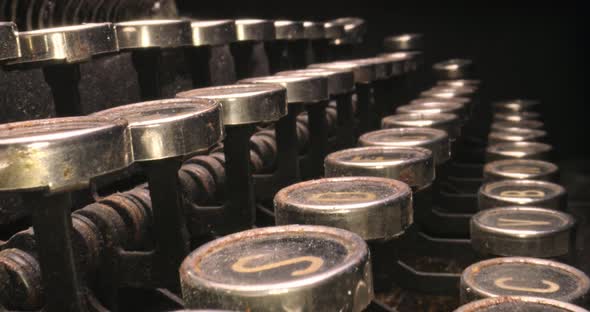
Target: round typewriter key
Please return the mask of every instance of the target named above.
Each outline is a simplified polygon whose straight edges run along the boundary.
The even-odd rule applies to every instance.
[[[352,104],[352,95],[355,89],[354,72],[350,69],[335,69],[313,68],[306,69],[287,71],[277,73],[277,75],[284,75],[319,76],[327,78],[328,82],[328,91],[331,99],[336,102],[337,114],[337,128],[338,146],[342,148],[351,147],[354,143],[354,120]]]
[[[192,34],[191,21],[179,19],[177,20],[172,19],[170,20],[140,20],[121,22],[116,24],[117,36],[120,50],[132,49],[160,48],[175,48],[185,46],[190,46],[192,43]]]
[[[269,41],[275,39],[275,33],[274,22],[270,20],[258,19],[235,19],[236,32],[236,36],[238,41]]]
[[[300,311],[363,311],[369,304],[373,297],[372,276],[367,244],[358,235],[341,229],[319,226],[288,225],[250,230],[226,236],[201,246],[187,257],[180,268],[180,276],[183,296],[188,308],[206,308],[263,311],[295,310]]]
[[[525,120],[537,120],[541,117],[539,113],[535,112],[523,111],[524,112],[512,113],[494,113],[493,117],[495,121],[500,121],[519,122]]]
[[[441,80],[437,81],[437,86],[450,87],[455,88],[468,87],[473,88],[477,88],[481,85],[481,81],[480,80],[468,79],[455,79],[453,80]]]
[[[508,256],[521,256],[545,258],[564,256],[570,253],[575,222],[572,216],[558,211],[548,209],[532,207],[503,207],[481,211],[472,217],[470,229],[471,235],[471,243],[474,249],[485,255]]]
[[[168,99],[125,105],[95,113],[95,115],[112,118],[124,118],[129,121],[129,128],[131,135],[134,161],[140,162],[146,174],[148,183],[154,216],[154,226],[155,250],[153,258],[152,273],[158,272],[155,276],[162,276],[157,282],[168,287],[178,286],[175,272],[184,257],[188,254],[189,240],[186,222],[184,218],[184,209],[180,183],[178,179],[178,174],[185,156],[206,151],[222,139],[221,106],[216,102],[206,99]]]
[[[21,54],[18,40],[17,29],[16,24],[9,22],[0,22],[0,42],[2,42],[0,45],[0,61],[18,58]]]
[[[540,121],[534,120],[523,120],[521,121],[516,121],[518,122],[510,121],[497,121],[492,123],[491,128],[491,129],[495,130],[500,131],[512,128],[538,129],[542,129],[544,127],[544,123]]]
[[[298,112],[294,105],[305,106],[308,114],[310,135],[309,162],[308,169],[302,175],[305,179],[317,177],[323,175],[323,159],[327,153],[328,137],[325,113],[329,98],[328,79],[322,75],[311,76],[281,75],[276,75],[272,76],[251,78],[240,81],[240,83],[271,84],[279,84],[286,88],[287,92],[287,101],[289,104],[289,114],[291,115],[289,128],[294,129]],[[293,136],[284,143],[295,145],[292,147],[296,157],[298,153],[295,147],[297,141],[296,136]],[[295,110],[290,110],[292,106]]]
[[[286,115],[287,111],[286,93],[286,89],[279,85],[265,84],[236,84],[234,85],[229,85],[195,89],[177,94],[177,98],[203,98],[213,100],[220,103],[223,111],[223,126],[233,126],[250,124],[271,121],[275,121]]]
[[[276,221],[277,225],[290,224],[322,225],[345,229],[357,234],[365,240],[387,240],[401,235],[412,223],[412,202],[411,189],[404,183],[395,180],[375,177],[341,177],[337,178],[327,178],[302,182],[283,189],[276,195],[274,200]]]
[[[446,61],[440,62],[433,65],[433,67],[436,77],[440,80],[444,80],[461,79],[470,78],[473,74],[473,64],[471,60],[465,59],[452,59]]]
[[[457,115],[445,113],[433,114],[412,113],[408,114],[401,114],[389,116],[382,119],[382,128],[419,127],[433,128],[442,130],[446,132],[451,140],[457,139],[461,134],[461,123]]]
[[[529,159],[544,160],[546,161],[550,159],[550,155],[553,149],[551,145],[535,142],[512,142],[508,143],[499,143],[487,147],[486,152],[486,161],[490,162],[492,161],[506,159]]]
[[[435,164],[439,165],[444,163],[450,159],[450,145],[447,133],[441,130],[430,128],[391,128],[367,133],[359,137],[359,146],[387,146],[410,147],[414,146],[421,147],[428,149],[432,152]]]
[[[263,122],[274,122],[287,115],[286,89],[277,84],[235,84],[231,85],[196,89],[177,94],[177,98],[193,98],[208,99],[220,103],[223,111],[223,123],[226,134],[224,141],[225,169],[226,180],[225,184],[228,201],[224,207],[227,218],[234,218],[235,227],[248,227],[253,224],[255,219],[254,192],[252,176],[250,149],[249,143],[255,130],[255,124]]]
[[[561,186],[551,182],[531,180],[503,180],[483,184],[478,193],[478,206],[479,210],[483,210],[497,207],[517,205],[520,206],[534,206],[558,210],[565,210],[566,206],[566,190]]]
[[[323,62],[327,61],[328,57],[328,47],[329,39],[326,30],[325,23],[317,21],[303,21],[304,29],[304,37],[307,41],[306,40],[305,62],[305,66],[314,63],[319,62]],[[330,33],[330,37],[334,36],[334,33]]]
[[[205,21],[207,20],[199,21],[191,21],[192,35],[192,46],[215,46],[228,44],[237,40],[236,27],[234,20],[215,20]]]
[[[236,75],[238,79],[242,79],[250,77],[266,76],[270,74],[268,59],[264,46],[266,41],[270,41],[275,39],[275,33],[274,22],[270,20],[258,19],[235,19],[236,35],[237,41],[231,45],[232,53],[234,60]]]
[[[528,159],[508,159],[506,160],[500,160],[487,163],[484,167],[484,181],[487,182],[510,179],[523,180],[541,180],[553,182],[557,182],[559,174],[558,166],[550,162]]]
[[[385,37],[383,41],[383,45],[385,50],[390,52],[409,51],[419,50],[423,50],[424,46],[423,39],[423,35],[418,33],[407,33],[398,35]]]
[[[572,303],[584,302],[590,287],[590,281],[584,273],[573,267],[554,261],[536,258],[518,257],[506,257],[481,261],[470,266],[463,271],[461,278],[461,301],[465,303],[485,298],[504,296],[531,296],[547,298]]]
[[[547,133],[543,130],[520,128],[507,128],[500,130],[495,130],[491,132],[488,137],[488,144],[491,145],[499,143],[508,142],[520,142],[524,141],[533,142],[543,141],[546,137]]]
[[[453,312],[503,312],[526,311],[551,312],[588,312],[587,310],[576,305],[556,300],[539,297],[515,296],[503,296],[491,298],[483,299],[471,302],[458,308]]]
[[[122,119],[108,119],[96,117],[72,117],[26,121],[0,125],[0,156],[3,160],[3,164],[0,168],[0,192],[20,192],[26,207],[32,207],[32,222],[41,271],[45,300],[45,308],[49,311],[82,311],[82,299],[79,293],[78,279],[71,235],[73,228],[71,216],[72,204],[70,192],[87,187],[94,178],[126,168],[132,161],[130,139],[126,121]]]
[[[497,113],[514,113],[518,114],[519,113],[533,110],[539,105],[539,101],[534,100],[518,99],[513,99],[515,100],[510,100],[492,103],[493,110]]]
[[[420,97],[433,98],[468,98],[472,96],[477,91],[476,87],[468,86],[463,86],[459,87],[455,86],[436,86],[420,93]]]
[[[421,189],[430,185],[434,179],[434,168],[432,152],[428,149],[417,147],[390,147],[373,146],[348,149],[329,154],[324,161],[326,174],[327,177],[350,176],[371,176],[382,177],[401,180],[417,190]]]
[[[400,114],[416,113],[421,114],[434,114],[447,113],[454,114],[458,116],[463,119],[467,118],[467,109],[464,104],[457,101],[453,101],[452,99],[446,99],[442,100],[436,99],[421,99],[412,101],[409,105],[401,106],[397,108],[397,113]]]

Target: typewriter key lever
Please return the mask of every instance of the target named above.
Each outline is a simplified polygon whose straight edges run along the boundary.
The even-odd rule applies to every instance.
[[[286,89],[277,84],[236,84],[232,85],[196,89],[178,94],[178,98],[196,98],[213,100],[221,104],[223,111],[223,120],[226,136],[223,142],[223,149],[225,157],[226,185],[228,202],[224,205],[224,219],[223,224],[217,224],[223,228],[216,229],[223,233],[234,232],[252,227],[255,222],[255,198],[250,155],[250,140],[256,125],[265,122],[275,122],[287,115],[287,98]]]
[[[351,232],[331,227],[302,225],[288,225],[249,230],[226,236],[206,244],[193,251],[185,260],[180,269],[183,298],[188,308],[205,308],[260,311],[281,311],[285,310],[308,311],[342,311],[359,312],[364,310],[370,303],[374,296],[368,246],[361,237]]]
[[[70,192],[88,187],[92,179],[127,167],[132,161],[130,138],[126,121],[122,119],[109,119],[98,117],[71,117],[20,122],[0,125],[0,155],[5,163],[0,170],[0,192],[15,192],[24,193],[23,199],[32,207],[33,228],[41,267],[46,311],[85,311],[83,292],[78,279],[71,236],[72,228]]]
[[[51,88],[57,116],[75,116],[84,114],[84,105],[81,101],[79,86],[80,76],[80,63],[87,62],[99,55],[118,52],[119,50],[113,25],[109,23],[87,24],[37,30],[17,33],[20,44],[21,57],[10,62],[9,65],[19,68],[37,68],[42,67],[46,82]]]
[[[191,21],[192,33],[192,46],[185,49],[189,55],[189,61],[194,88],[219,85],[233,84],[236,80],[234,61],[228,46],[237,40],[236,27],[234,20]]]
[[[275,40],[267,42],[265,45],[266,52],[269,61],[270,73],[274,74],[280,71],[302,68],[304,59],[304,44],[305,40],[304,35],[304,26],[302,21],[279,20],[274,21],[275,35]]]
[[[265,49],[265,45],[269,41],[275,40],[275,29],[273,21],[260,19],[235,19],[237,41],[231,45],[232,53],[234,58],[235,70],[237,79],[242,79],[254,77],[266,76],[270,74],[269,61]]]
[[[178,289],[177,268],[189,251],[189,240],[182,197],[178,177],[178,173],[185,156],[207,151],[210,147],[218,143],[222,138],[221,108],[219,104],[213,101],[204,99],[170,99],[126,105],[95,113],[94,115],[112,119],[123,118],[129,121],[129,128],[133,150],[133,161],[141,165],[147,176],[153,212],[155,248],[152,258],[148,255],[152,271],[145,284]],[[136,282],[143,278],[134,276]]]
[[[122,22],[115,24],[120,51],[132,51],[133,66],[137,72],[137,78],[139,82],[142,100],[155,100],[163,97],[163,87],[164,83],[161,76],[163,51],[167,49],[177,49],[192,45],[192,33],[191,22],[188,20],[141,20],[137,21],[132,21]]]
[[[287,89],[287,101],[289,105],[288,114],[284,119],[279,120],[276,127],[277,135],[277,141],[279,152],[278,163],[280,168],[282,162],[287,166],[293,166],[293,157],[297,157],[296,117],[304,106],[308,112],[310,137],[310,152],[311,160],[308,167],[300,172],[302,178],[307,179],[321,176],[323,172],[322,163],[327,143],[327,128],[325,125],[325,110],[329,97],[328,79],[323,76],[274,75],[276,76],[261,77],[246,79],[239,82],[242,83],[250,83],[279,84],[283,86]],[[286,185],[294,183],[293,176],[289,176],[290,182]],[[285,153],[282,155],[280,151],[283,144]],[[285,138],[281,144],[280,137]],[[293,172],[292,169],[283,172]],[[282,158],[283,155],[288,158]]]

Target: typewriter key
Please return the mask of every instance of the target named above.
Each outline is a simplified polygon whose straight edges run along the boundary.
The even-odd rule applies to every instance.
[[[555,312],[588,312],[587,310],[576,305],[556,300],[538,297],[516,296],[503,296],[491,298],[483,299],[471,302],[458,308],[453,312],[503,312],[526,311]]]
[[[203,20],[203,21],[191,21],[192,35],[192,46],[186,49],[189,59],[189,66],[191,67],[192,85],[195,88],[199,87],[223,85],[235,83],[236,79],[234,60],[232,55],[229,49],[229,45],[237,41],[236,28],[234,20]]]
[[[357,51],[356,47],[362,43],[367,30],[367,26],[365,20],[357,17],[344,17],[327,21],[332,24],[344,26],[344,36],[336,38],[330,41],[331,58],[337,60],[344,60],[359,57],[360,51]]]
[[[17,29],[16,24],[9,22],[0,22],[0,62],[3,61],[17,58],[21,56],[21,54],[18,40]]]
[[[536,129],[543,129],[544,125],[544,123],[540,121],[534,120],[522,120],[517,122],[511,121],[497,121],[492,123],[491,128],[493,130],[500,131],[511,128],[515,128]]]
[[[242,79],[250,77],[267,76],[270,72],[268,61],[268,57],[264,48],[265,42],[270,41],[275,39],[275,33],[274,22],[270,20],[256,19],[235,19],[237,41],[231,45],[237,79]]]
[[[328,43],[329,41],[326,32],[325,23],[317,21],[304,21],[303,24],[304,28],[305,50],[305,66],[309,66],[307,65],[318,62],[323,62],[327,61],[328,57]]]
[[[510,100],[492,103],[493,111],[497,113],[518,114],[522,112],[533,111],[539,105],[539,101],[533,100],[519,99]]]
[[[402,34],[391,36],[385,37],[383,41],[383,45],[385,50],[391,52],[408,51],[423,50],[424,46],[423,34],[417,33],[408,33],[406,34]]]
[[[269,62],[270,73],[272,74],[281,71],[301,68],[305,66],[305,48],[304,27],[303,22],[299,21],[282,20],[274,21],[275,35],[275,40],[266,42],[265,47]]]
[[[373,63],[365,62],[357,62],[341,61],[337,62],[312,64],[309,68],[340,69],[353,70],[356,90],[359,125],[358,133],[363,133],[369,131],[371,121],[370,108],[373,104],[372,88],[372,84],[377,78],[376,67]]]
[[[367,63],[374,64],[376,72],[376,79],[372,82],[373,100],[369,102],[369,129],[372,130],[379,129],[381,117],[382,118],[394,112],[392,109],[396,102],[400,102],[394,99],[395,91],[394,79],[401,73],[403,63],[396,59],[388,57],[370,57],[372,58],[367,58],[352,60],[349,62],[358,63]]]
[[[254,83],[277,84],[284,86],[287,90],[287,101],[289,104],[289,112],[288,119],[283,122],[284,125],[277,125],[277,138],[282,135],[278,131],[286,131],[290,133],[283,144],[292,146],[288,147],[293,155],[289,157],[297,157],[296,119],[299,113],[297,106],[305,106],[308,112],[310,137],[309,164],[308,169],[301,173],[303,178],[320,177],[323,173],[322,165],[326,152],[328,136],[326,123],[325,112],[329,98],[328,85],[328,78],[321,76],[305,76],[283,75],[270,76],[245,79],[239,83]],[[293,167],[292,158],[285,159]],[[287,127],[291,130],[282,130],[278,127]],[[282,143],[277,142],[280,150]],[[279,159],[282,160],[282,155],[279,155]]]
[[[441,62],[433,64],[433,69],[438,80],[446,80],[459,79],[472,78],[473,74],[473,61],[466,59],[451,59],[446,61]]]
[[[168,287],[178,287],[174,273],[189,250],[189,240],[180,184],[178,178],[178,172],[185,156],[205,151],[222,139],[221,107],[218,103],[204,99],[169,99],[125,105],[96,113],[93,115],[111,118],[123,118],[128,120],[133,149],[133,161],[141,163],[146,173],[154,217],[155,245],[154,263],[152,275],[156,283]]]
[[[306,69],[287,71],[277,73],[277,75],[282,75],[319,76],[327,78],[328,82],[328,91],[330,98],[336,102],[337,114],[337,149],[346,148],[350,147],[354,145],[354,118],[352,104],[352,95],[355,89],[354,78],[354,72],[350,69],[333,69],[311,68]]]
[[[401,180],[409,185],[413,188],[419,190],[430,185],[434,179],[434,168],[432,152],[427,149],[419,147],[390,147],[373,146],[369,147],[364,147],[348,149],[329,154],[324,161],[326,174],[327,177],[350,176],[374,176]]]
[[[192,30],[190,20],[142,20],[121,22],[116,24],[117,36],[119,47],[122,51],[132,51],[133,64],[136,71],[141,91],[141,98],[144,100],[151,100],[158,99],[165,95],[173,96],[176,92],[172,93],[165,90],[166,84],[161,74],[162,70],[170,72],[171,68],[163,68],[163,55],[168,52],[192,45]]]
[[[477,87],[469,86],[463,86],[459,87],[455,86],[446,86],[436,86],[428,90],[421,92],[420,95],[421,97],[430,98],[469,98],[473,96],[477,91]]]
[[[456,79],[452,80],[441,80],[437,81],[437,86],[456,88],[468,87],[471,88],[476,89],[481,85],[481,81],[480,80],[470,79]]]
[[[341,177],[337,178],[327,178],[302,182],[283,189],[276,195],[274,201],[277,225],[295,224],[323,225],[344,229],[356,233],[365,240],[389,240],[402,234],[412,223],[412,200],[410,188],[404,183],[395,180],[373,177]]]
[[[387,146],[410,147],[414,146],[426,148],[432,152],[435,164],[437,166],[447,162],[450,158],[450,148],[449,139],[447,133],[441,130],[429,128],[391,128],[367,133],[359,137],[359,146]]]
[[[369,304],[373,297],[371,266],[367,245],[358,235],[341,229],[319,226],[288,225],[250,230],[226,236],[201,246],[187,257],[180,268],[180,275],[183,296],[188,308],[206,308],[263,311],[295,310],[300,311],[363,311]]]
[[[566,190],[561,186],[552,182],[529,180],[503,180],[483,184],[478,193],[478,209],[483,210],[498,207],[517,205],[520,206],[534,206],[558,210],[565,210],[566,206]]]
[[[422,114],[438,114],[443,113],[454,114],[458,116],[462,119],[467,119],[467,107],[462,103],[458,101],[451,99],[421,99],[412,101],[409,105],[401,106],[397,108],[397,114],[409,114],[413,113]]]
[[[252,169],[250,165],[250,149],[249,142],[257,124],[263,122],[274,122],[287,115],[286,89],[279,85],[267,84],[237,84],[233,85],[196,89],[178,94],[178,98],[201,98],[213,100],[221,104],[223,111],[223,124],[225,128],[226,136],[224,140],[225,166],[226,178],[225,182],[226,192],[229,202],[226,206],[225,217],[228,222],[239,228],[248,228],[254,224],[255,215],[254,194],[252,179]]]
[[[505,159],[525,159],[544,160],[546,161],[550,159],[550,155],[553,150],[552,146],[547,144],[535,142],[511,142],[507,143],[499,143],[487,147],[486,152],[486,161],[488,162]]]
[[[445,131],[448,134],[451,141],[456,140],[461,134],[461,123],[457,115],[445,113],[430,114],[414,113],[407,114],[401,114],[389,116],[382,119],[382,129],[392,128],[415,127],[420,127],[433,128]]]
[[[547,298],[572,303],[584,303],[590,287],[590,281],[584,273],[573,267],[554,261],[536,258],[518,257],[506,257],[481,261],[470,266],[463,271],[461,278],[461,302],[465,303],[485,298],[504,296],[530,296]]]
[[[541,118],[540,114],[536,112],[522,111],[523,112],[513,113],[494,113],[493,117],[495,121],[500,121],[519,122],[525,120],[537,120]]]
[[[565,256],[573,250],[573,234],[575,222],[571,215],[554,210],[532,207],[503,207],[481,211],[472,217],[470,230],[471,234],[471,243],[474,249],[484,255],[507,256],[520,256],[546,258]]]
[[[557,182],[559,175],[559,171],[558,166],[550,162],[528,159],[509,159],[505,160],[500,160],[487,163],[484,167],[484,181],[489,182],[508,179],[524,180],[541,180],[553,182]]]
[[[42,67],[45,80],[51,89],[57,116],[71,116],[82,115],[92,111],[90,102],[94,99],[86,99],[82,100],[79,86],[81,78],[80,63],[89,62],[93,57],[118,51],[118,47],[114,27],[109,23],[102,23],[98,24],[87,24],[37,30],[17,33],[22,57],[13,60],[7,64],[17,68],[38,68]]]
[[[488,134],[488,144],[493,145],[498,143],[509,142],[520,142],[524,141],[533,142],[537,142],[545,140],[547,134],[544,130],[521,128],[507,128],[500,130],[494,130]]]
[[[94,178],[125,168],[132,162],[130,138],[127,128],[127,122],[121,119],[110,120],[96,117],[72,117],[37,120],[0,125],[0,154],[4,163],[0,170],[0,192],[14,192],[25,193],[23,199],[27,205],[32,208],[32,220],[37,252],[39,256],[45,299],[45,311],[82,311],[82,301],[72,245],[71,233],[73,229],[70,215],[72,207],[70,192],[87,187]]]

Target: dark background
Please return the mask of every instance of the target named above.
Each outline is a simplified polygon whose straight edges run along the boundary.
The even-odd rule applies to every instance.
[[[540,99],[542,105],[540,109],[550,135],[550,143],[556,146],[560,157],[584,159],[590,154],[590,148],[587,144],[590,126],[585,99],[583,72],[586,67],[584,56],[587,50],[583,40],[587,39],[586,20],[588,9],[578,2],[556,2],[552,5],[537,2],[515,1],[508,3],[485,1],[418,2],[384,1],[262,1],[225,1],[207,2],[191,0],[176,0],[181,14],[204,18],[218,18],[249,17],[321,20],[345,16],[357,16],[367,19],[369,28],[365,44],[367,55],[380,53],[382,37],[403,32],[420,32],[426,35],[426,52],[429,58],[434,61],[455,57],[471,58],[476,62],[479,75],[485,82],[491,94],[497,95],[499,99],[516,97]]]

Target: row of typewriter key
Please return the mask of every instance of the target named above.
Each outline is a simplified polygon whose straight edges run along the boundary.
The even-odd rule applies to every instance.
[[[418,64],[415,53],[389,53],[380,57],[310,65],[308,69],[242,80],[240,84],[196,89],[177,94],[177,98],[122,106],[82,117],[27,122],[3,125],[2,154],[13,161],[1,171],[4,191],[26,191],[33,204],[33,223],[48,306],[58,310],[65,302],[83,306],[69,231],[72,226],[68,191],[87,185],[92,178],[130,166],[138,166],[146,173],[152,209],[155,252],[135,255],[134,263],[153,269],[149,277],[131,277],[149,285],[174,289],[180,287],[187,307],[239,310],[388,310],[374,298],[374,289],[379,292],[401,283],[399,276],[410,276],[409,284],[422,276],[406,256],[406,250],[423,249],[427,256],[449,242],[459,250],[467,250],[461,237],[467,224],[476,258],[494,256],[522,256],[577,261],[576,248],[572,246],[573,218],[557,210],[565,210],[565,191],[559,185],[538,180],[555,181],[558,167],[545,161],[551,147],[541,142],[545,135],[540,122],[520,120],[535,114],[528,111],[532,102],[514,101],[494,105],[495,115],[485,155],[490,162],[482,170],[486,182],[476,194],[478,213],[472,216],[464,206],[458,214],[449,203],[469,202],[474,182],[472,169],[482,153],[473,152],[464,129],[471,123],[481,122],[472,117],[482,102],[477,98],[478,80],[465,80],[470,63],[461,59],[434,65],[441,81],[408,105],[407,87]],[[461,277],[462,302],[494,296],[541,296],[549,299],[510,298],[508,304],[543,305],[576,311],[572,306],[551,299],[583,304],[588,291],[588,277],[572,267],[549,260],[517,257],[485,260],[465,269]],[[204,152],[221,140],[226,134],[217,159],[224,169],[225,202],[215,207],[193,207],[202,227],[222,235],[253,227],[261,208],[280,225],[231,234],[201,246],[183,261],[179,286],[177,268],[190,249],[190,235],[197,232],[186,224],[180,172],[193,173],[182,164],[212,165],[210,158],[186,156]],[[277,155],[274,174],[257,174],[250,148],[254,134],[274,129]],[[298,154],[299,124],[303,110],[310,143],[305,158]],[[325,111],[335,106],[337,116],[335,141],[330,142]],[[274,207],[257,207],[255,200],[274,200]],[[438,229],[450,221],[458,230],[449,233]],[[263,123],[274,126],[256,133],[256,125]],[[354,134],[362,134],[357,143],[364,147],[352,148]],[[458,282],[458,275],[446,274],[445,281]],[[48,286],[56,287],[60,294],[49,295]],[[301,66],[281,65],[280,69],[293,69]],[[301,181],[326,175],[325,179]],[[398,114],[386,117],[395,109]],[[45,272],[62,272],[59,276]]]

